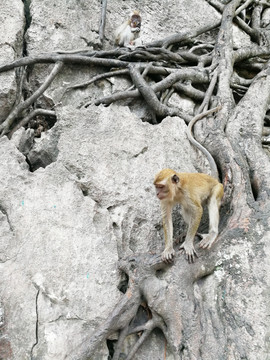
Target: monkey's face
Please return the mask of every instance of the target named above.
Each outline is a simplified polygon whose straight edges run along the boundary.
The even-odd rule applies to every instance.
[[[138,29],[135,31],[140,31],[141,23],[141,17],[138,15],[132,15],[131,18],[131,25],[130,23],[131,28],[135,29],[136,28]]]
[[[163,182],[165,183],[155,184],[157,198],[160,200],[166,200],[171,201],[172,194],[173,192],[171,186],[169,186],[168,182]]]
[[[157,196],[159,200],[164,200],[169,198],[170,190],[168,186],[169,185],[163,184],[155,184],[156,193],[156,197]]]
[[[173,170],[169,169],[164,169],[157,174],[155,178],[154,183],[156,191],[156,194],[159,200],[162,200],[173,201],[178,184],[180,180],[179,178]]]

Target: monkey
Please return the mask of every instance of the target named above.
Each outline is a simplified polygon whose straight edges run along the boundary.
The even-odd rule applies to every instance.
[[[119,46],[122,46],[127,47],[131,45],[135,45],[135,41],[139,38],[140,34],[141,22],[141,17],[138,11],[134,11],[129,20],[126,21],[117,28],[115,32],[115,44]]]
[[[163,169],[155,176],[154,183],[156,190],[156,194],[161,203],[162,216],[163,220],[163,225],[165,240],[165,248],[162,254],[163,261],[168,262],[172,261],[175,253],[173,246],[173,234],[172,209],[175,204],[179,203],[182,208],[182,215],[184,220],[188,226],[187,234],[184,243],[180,246],[181,251],[186,253],[186,257],[189,262],[193,262],[197,254],[194,248],[194,238],[197,232],[201,219],[203,211],[202,205],[207,202],[209,213],[209,233],[201,235],[202,239],[199,246],[204,249],[209,249],[215,241],[218,235],[219,214],[219,210],[224,191],[223,186],[218,180],[209,175],[201,173],[178,173],[171,169]]]
[[[172,261],[175,252],[173,248],[173,236],[172,209],[175,204],[179,203],[182,207],[182,213],[184,220],[188,225],[188,229],[185,241],[180,248],[185,253],[189,262],[193,262],[197,255],[194,246],[194,238],[197,232],[201,219],[203,211],[202,205],[207,202],[209,214],[209,233],[201,235],[202,239],[200,243],[200,248],[209,249],[215,241],[218,235],[219,214],[219,210],[224,191],[223,186],[219,181],[217,166],[211,154],[199,143],[194,138],[192,134],[192,126],[199,120],[208,115],[221,109],[221,105],[209,110],[197,115],[190,121],[187,131],[187,135],[190,142],[204,153],[209,162],[212,176],[201,173],[178,173],[170,169],[165,169],[161,171],[155,176],[154,183],[156,190],[156,194],[161,202],[164,234],[165,236],[165,248],[162,254],[163,261],[168,262]]]

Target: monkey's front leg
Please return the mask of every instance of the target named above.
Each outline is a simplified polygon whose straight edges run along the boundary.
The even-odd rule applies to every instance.
[[[189,263],[193,263],[195,259],[195,257],[199,257],[198,256],[194,248],[193,241],[194,243],[194,238],[189,238],[187,237],[183,244],[180,247],[180,249],[181,253],[185,253],[186,255],[186,259],[187,259]]]
[[[183,216],[184,220],[188,223],[188,229],[185,241],[184,242],[180,247],[181,252],[185,252],[186,253],[186,257],[189,262],[189,263],[194,262],[196,256],[197,258],[198,256],[194,248],[194,238],[197,232],[201,219],[202,215],[202,211],[203,211],[201,206],[198,206],[191,210],[187,210],[183,209]]]
[[[165,241],[165,248],[162,254],[162,260],[165,262],[172,262],[174,257],[175,251],[173,248],[173,233],[172,212],[172,207],[171,205],[164,202],[162,202],[161,205],[162,211],[163,225]]]

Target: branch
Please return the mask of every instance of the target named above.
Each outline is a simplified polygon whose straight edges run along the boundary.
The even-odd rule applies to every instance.
[[[66,88],[64,93],[74,89],[85,88],[95,82],[101,80],[105,78],[113,77],[115,76],[129,74],[129,70],[127,69],[123,69],[121,70],[116,70],[100,74],[95,76],[91,79],[88,81],[80,84],[76,84],[72,86]]]
[[[16,97],[16,98],[15,102],[13,106],[17,106],[21,101],[21,100],[23,97],[23,88],[25,91],[24,87],[27,76],[27,72],[25,67],[20,67],[22,68],[17,69],[16,74],[17,77],[18,75],[19,80],[17,88]]]
[[[237,17],[235,17],[233,21],[245,32],[249,35],[252,40],[256,42],[259,42],[258,33],[256,30],[254,30],[245,23],[241,18]],[[205,0],[218,11],[222,14],[226,5],[220,4],[222,3],[217,0]]]
[[[97,57],[89,57],[85,55],[69,54],[41,54],[43,55],[31,56],[22,58],[14,61],[14,62],[4,65],[0,66],[0,73],[2,72],[11,70],[17,67],[36,64],[37,63],[51,63],[62,62],[65,64],[72,64],[91,65],[95,65],[107,67],[124,68],[128,66],[130,62],[119,61],[121,60],[99,58]]]
[[[35,93],[22,103],[17,106],[9,115],[5,121],[0,125],[0,132],[2,136],[8,133],[9,130],[11,126],[20,113],[27,108],[36,101],[39,96],[48,88],[54,79],[64,66],[63,62],[57,62],[54,67],[53,69],[47,78],[37,91]]]
[[[91,337],[86,332],[84,341],[72,351],[72,353],[66,356],[65,359],[70,360],[86,360],[94,354],[95,350],[101,342],[106,340],[107,337],[116,331],[125,327],[127,323],[129,323],[136,314],[138,308],[141,302],[141,296],[136,286],[132,286],[132,289],[129,289],[116,306],[113,311],[101,326],[100,328],[94,331]]]
[[[261,16],[263,8],[263,5],[259,3],[255,5],[252,14],[251,20],[252,28],[258,32],[258,34],[261,27]]]
[[[267,68],[256,76],[246,93],[244,98],[238,103],[234,110],[233,116],[229,120],[227,126],[227,132],[230,138],[235,144],[239,144],[249,166],[249,173],[247,176],[250,180],[255,200],[265,202],[270,196],[270,163],[269,158],[262,148],[261,143],[261,136],[263,131],[264,119],[270,99],[270,74],[269,76],[270,63]]]
[[[20,121],[9,133],[8,136],[10,139],[14,133],[20,128],[23,126],[24,126],[33,118],[38,115],[48,116],[52,116],[56,117],[56,112],[52,110],[48,110],[39,108],[34,110]]]
[[[186,41],[190,41],[190,39],[197,37],[197,36],[214,29],[218,27],[220,23],[220,20],[216,20],[212,22],[212,24],[204,26],[198,29],[196,29],[192,31],[183,31],[179,33],[169,36],[164,39],[155,41],[151,43],[146,44],[146,47],[161,47],[166,48],[173,44],[174,44]]]
[[[249,87],[253,80],[254,79],[246,79],[242,77],[240,77],[234,70],[234,72],[231,79],[231,86],[238,86],[238,85],[246,88]]]
[[[202,91],[197,89],[190,84],[184,84],[180,82],[178,82],[172,86],[177,91],[184,94],[185,95],[196,101],[201,101],[204,99],[205,93]]]
[[[184,116],[183,115],[181,111],[179,109],[175,108],[169,108],[169,107],[165,105],[160,103],[156,95],[154,89],[149,86],[140,73],[138,69],[137,69],[133,66],[130,65],[129,67],[131,79],[146,102],[150,108],[154,110],[156,114],[160,117],[172,116],[176,115],[180,117]]]
[[[126,90],[128,91],[118,92],[112,95],[104,97],[95,101],[95,105],[97,105],[97,106],[101,104],[108,105],[112,103],[120,100],[124,100],[130,98],[136,98],[140,96],[140,94],[138,90]],[[87,107],[88,104],[84,105]]]
[[[122,59],[138,58],[146,60],[155,61],[168,61],[175,62],[179,64],[190,62],[198,64],[200,60],[200,56],[192,53],[188,51],[183,50],[176,53],[164,48],[156,47],[150,48],[152,47],[146,47],[142,48],[140,47],[135,49],[131,52],[120,57]]]
[[[233,59],[235,63],[254,57],[259,56],[270,55],[270,46],[261,46],[253,44],[252,46],[244,48],[238,49],[238,50],[234,52]]]
[[[154,313],[153,318],[148,321],[147,323],[142,326],[133,329],[131,333],[142,331],[143,331],[143,333],[139,338],[137,342],[136,342],[126,358],[126,360],[132,360],[138,349],[149,336],[155,328],[159,328],[164,331],[163,332],[165,336],[166,329],[166,325],[163,320],[160,316]]]
[[[178,330],[180,325],[180,332],[174,335],[169,335],[168,327],[170,322],[174,321],[174,315],[183,316],[181,304],[176,304],[173,302],[168,303],[164,297],[157,305],[155,302],[155,294],[159,292],[166,283],[157,279],[156,272],[159,270],[165,269],[172,266],[163,262],[161,254],[152,255],[147,253],[132,255],[119,261],[119,269],[126,273],[129,278],[129,287],[126,293],[122,297],[111,313],[98,330],[93,331],[91,336],[85,333],[83,342],[68,355],[64,358],[68,360],[86,360],[95,354],[96,348],[112,334],[117,331],[122,330],[119,339],[122,342],[127,333],[127,326],[130,333],[138,330],[147,332],[141,341],[137,342],[129,355],[130,360],[134,351],[136,351],[146,337],[154,327],[159,327],[164,333],[172,349],[176,347],[176,343],[181,341],[181,324],[175,323]],[[187,285],[193,288],[193,282],[213,272],[217,260],[215,252],[207,253],[202,250],[198,250],[201,256],[191,269],[190,264],[180,259],[176,265],[177,278],[181,283],[186,292]],[[153,322],[149,321],[142,325],[143,327],[137,327],[133,328],[128,326],[137,313],[142,300],[151,305],[150,310],[153,316]],[[171,315],[172,304],[176,307]],[[181,255],[175,257],[175,263],[178,258],[183,256]]]
[[[222,109],[217,115],[214,122],[212,124],[211,131],[201,135],[208,144],[208,147],[214,155],[221,171],[225,190],[224,204],[230,207],[231,211],[230,224],[227,226],[231,226],[238,221],[243,218],[243,214],[249,211],[248,201],[252,199],[252,193],[249,183],[244,180],[249,178],[249,169],[241,147],[238,142],[232,141],[227,132],[227,123],[232,113],[235,103],[230,84],[233,73],[233,59],[234,57],[232,35],[232,23],[236,7],[240,5],[240,0],[231,0],[224,8],[221,25],[214,54],[213,64],[217,67],[219,74],[217,89],[217,97],[222,105]]]
[[[130,278],[128,291],[123,296],[112,312],[100,327],[99,329],[95,330],[91,337],[86,333],[84,337],[84,341],[72,351],[72,353],[66,356],[65,359],[70,360],[86,360],[93,355],[95,350],[101,342],[106,340],[107,337],[116,331],[127,328],[126,327],[135,316],[142,301],[142,295],[140,287],[140,283],[144,282],[145,278],[155,276],[155,272],[168,266],[162,260],[160,255],[141,254],[137,256],[131,256],[125,259],[119,260],[119,269],[125,272]]]
[[[150,88],[156,93],[164,90],[174,85],[174,83],[176,91],[179,87],[180,91],[182,89],[180,84],[176,84],[180,80],[182,81],[187,80],[191,80],[195,83],[207,83],[209,80],[209,78],[207,70],[202,70],[198,68],[196,69],[181,69],[174,72],[170,74],[164,79],[157,83]],[[105,97],[97,100],[95,103],[97,105],[103,104],[108,105],[113,102],[120,100],[123,100],[129,98],[135,98],[140,96],[139,90],[134,90],[130,91],[119,92],[110,96]],[[181,112],[181,117],[188,122],[192,119],[189,116]],[[202,95],[200,91],[195,89],[193,93],[195,97],[200,98]],[[153,73],[153,68],[152,65],[149,69],[149,73]],[[141,69],[139,66],[138,71]],[[189,89],[188,91],[193,91]]]
[[[222,127],[224,127],[226,122],[226,117],[231,111],[234,105],[234,100],[231,87],[230,86],[230,82],[233,72],[233,29],[232,25],[235,11],[235,9],[239,4],[242,0],[231,0],[224,8],[221,24],[220,30],[218,36],[214,54],[213,65],[218,66],[219,74],[219,81],[217,87],[217,97],[223,100],[221,104],[223,108],[219,115],[221,117],[222,115]]]
[[[119,336],[118,339],[116,347],[114,350],[114,352],[112,360],[119,360],[120,355],[125,339],[128,334],[129,328],[129,324],[127,324],[121,331]]]
[[[102,7],[101,16],[99,32],[99,37],[102,45],[103,45],[104,35],[105,26],[106,22],[106,14],[107,4],[107,0],[102,0]]]
[[[250,5],[254,0],[246,0],[244,4],[238,7],[236,11],[235,12],[236,17],[238,15]]]

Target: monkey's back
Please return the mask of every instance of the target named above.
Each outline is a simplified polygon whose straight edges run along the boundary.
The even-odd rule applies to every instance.
[[[180,194],[183,193],[183,195],[188,193],[188,197],[191,197],[194,201],[198,201],[203,203],[206,202],[213,192],[217,192],[220,199],[223,195],[223,186],[218,180],[207,174],[201,173],[176,173],[180,180],[179,185],[180,190],[181,188]],[[181,198],[177,201],[182,202],[182,195]]]
[[[218,180],[211,176],[207,174],[203,173],[176,173],[179,177],[181,182],[181,179],[186,182],[188,182],[192,181],[194,185],[200,186],[206,183],[211,184],[209,185],[214,186],[219,183]]]

